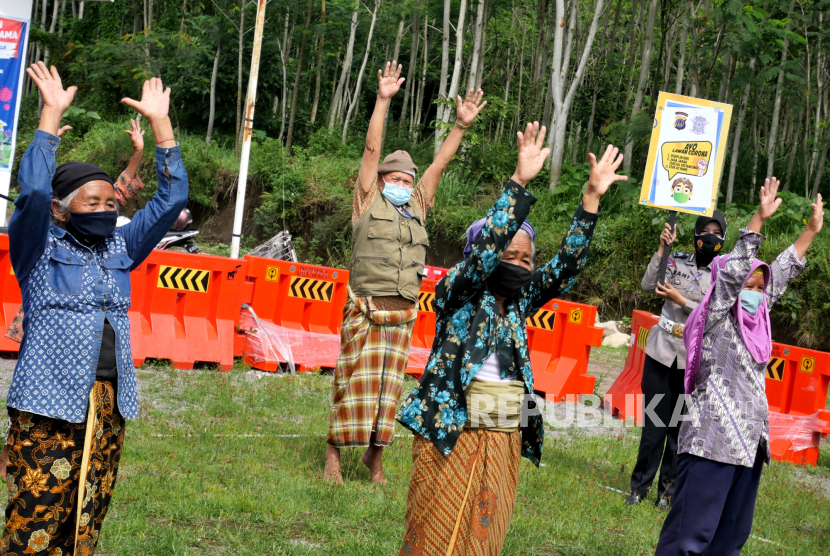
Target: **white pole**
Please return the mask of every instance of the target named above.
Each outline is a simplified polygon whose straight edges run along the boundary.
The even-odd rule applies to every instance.
[[[240,241],[241,237],[246,187],[252,135],[254,111],[260,59],[260,55],[265,17],[266,0],[259,0],[258,4],[251,66],[246,97],[245,109],[244,132],[238,181],[231,250],[231,258],[239,258]]]

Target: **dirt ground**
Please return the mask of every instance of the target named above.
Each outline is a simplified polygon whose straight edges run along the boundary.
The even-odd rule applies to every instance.
[[[597,348],[592,348],[588,366],[588,374],[597,378],[597,383],[595,387],[595,393],[601,397],[604,395],[623,370],[628,350],[627,348],[610,348],[601,347]]]

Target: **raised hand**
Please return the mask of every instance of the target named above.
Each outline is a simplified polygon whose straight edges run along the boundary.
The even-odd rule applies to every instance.
[[[812,214],[805,231],[807,231],[817,235],[822,229],[824,218],[822,194],[818,194],[817,197],[816,202],[811,204],[812,210]]]
[[[477,92],[471,89],[467,92],[466,99],[462,100],[461,95],[457,96],[457,109],[456,114],[458,123],[465,127],[469,126],[474,120],[478,114],[486,105],[487,101],[481,102],[483,95],[483,91],[479,88]]]
[[[777,210],[784,199],[776,198],[780,182],[777,178],[773,177],[770,179],[766,179],[764,185],[760,190],[760,204],[757,213],[762,220],[770,218]]]
[[[141,101],[136,101],[130,98],[123,98],[121,102],[137,111],[150,122],[167,118],[169,109],[171,89],[169,87],[165,90],[160,78],[153,77],[149,80],[144,82],[143,87]]]
[[[595,196],[597,199],[606,193],[611,184],[617,181],[627,181],[628,177],[624,175],[618,175],[615,173],[623,161],[623,155],[619,153],[619,149],[611,144],[609,144],[601,159],[597,161],[596,156],[590,152],[588,156],[590,168],[590,174],[585,195]]]
[[[73,126],[65,125],[67,126],[63,126],[59,129],[58,130],[56,134],[57,137],[61,137],[64,133],[74,128],[71,127]]]
[[[545,160],[550,154],[551,150],[547,147],[543,148],[546,129],[544,126],[540,127],[538,122],[533,122],[532,124],[528,123],[524,133],[517,131],[518,147],[518,155],[517,166],[511,180],[523,186],[524,186],[540,172]]]
[[[26,69],[27,73],[39,90],[43,99],[43,110],[53,110],[62,116],[71,104],[77,89],[76,85],[64,89],[59,74],[53,65],[49,71],[44,63],[41,61],[31,65],[31,67]]]
[[[125,130],[125,133],[129,134],[130,136],[134,152],[142,152],[144,148],[144,143],[143,136],[145,131],[141,129],[138,121],[134,119],[130,119],[131,126],[131,130]]]
[[[378,75],[379,87],[378,96],[383,99],[391,99],[399,90],[405,79],[400,77],[402,69],[402,65],[398,64],[396,69],[396,61],[391,62],[387,62],[384,70],[378,70]]]

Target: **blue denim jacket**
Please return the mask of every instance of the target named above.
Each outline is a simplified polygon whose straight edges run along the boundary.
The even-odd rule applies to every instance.
[[[188,200],[188,183],[179,148],[156,148],[158,191],[145,208],[137,212],[131,222],[91,248],[84,246],[63,229],[51,223],[52,180],[56,167],[56,153],[61,139],[39,129],[22,159],[19,171],[20,194],[9,227],[11,262],[21,289],[24,311],[23,338],[7,401],[9,407],[75,423],[86,420],[89,393],[94,383],[105,318],[109,320],[115,331],[118,374],[118,409],[125,419],[138,417],[137,391],[130,341],[130,271],[142,263],[173,223]]]

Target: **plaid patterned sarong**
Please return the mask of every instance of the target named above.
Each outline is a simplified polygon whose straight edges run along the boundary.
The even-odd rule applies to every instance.
[[[416,434],[413,443],[412,451],[413,463],[406,510],[406,530],[399,556],[497,556],[501,553],[516,501],[522,441],[519,429],[511,433],[465,428],[449,456],[444,456],[431,442]]]
[[[341,350],[335,371],[328,443],[339,448],[346,447],[369,447],[372,432],[376,434],[373,443],[378,446],[390,446],[394,438],[395,416],[401,393],[417,309],[393,311],[372,310],[349,290],[349,299],[344,308],[344,316],[341,329]]]

